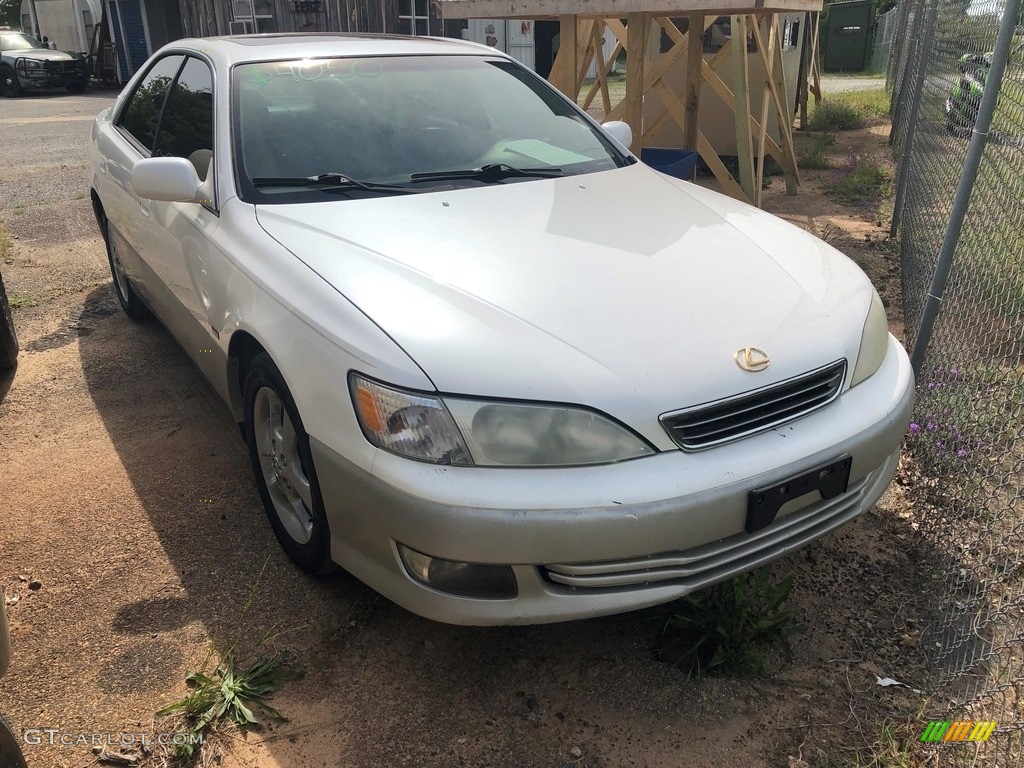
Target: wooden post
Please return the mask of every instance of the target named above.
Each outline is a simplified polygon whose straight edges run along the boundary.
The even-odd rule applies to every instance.
[[[548,80],[566,95],[575,100],[577,96],[576,89],[576,74],[578,70],[577,57],[577,21],[575,15],[561,15],[559,19],[559,48]]]
[[[756,42],[766,69],[764,82],[762,90],[761,123],[758,140],[757,160],[756,193],[756,204],[760,208],[762,199],[764,183],[765,145],[768,128],[769,109],[771,105],[771,85],[773,81],[774,47],[777,43],[775,36],[776,30],[775,24],[769,24],[768,19],[773,17],[763,16],[759,18],[751,17],[754,24]],[[780,125],[780,133],[785,130],[785,126]],[[763,49],[767,39],[767,52]]]
[[[752,141],[750,120],[749,79],[747,47],[747,16],[731,16],[731,37],[733,52],[734,85],[733,89],[734,101],[734,117],[740,180],[740,185],[749,201],[756,202]]]
[[[820,12],[810,12],[810,22],[812,40],[810,68],[810,92],[814,95],[816,107],[820,103],[822,96],[820,78],[820,48],[819,44],[820,38],[819,26],[820,22]]]
[[[800,183],[799,172],[793,140],[793,116],[791,95],[788,91],[782,55],[782,44],[778,13],[772,17],[772,27],[774,34],[774,45],[769,52],[773,60],[772,75],[769,79],[769,85],[778,115],[780,139],[785,159],[783,163],[785,174],[787,195],[797,195],[797,188]]]
[[[644,73],[649,37],[650,19],[645,13],[630,13],[627,17],[627,68],[625,101],[625,121],[630,125],[633,135],[633,143],[631,149],[635,152],[639,152],[642,142],[643,131],[642,122],[642,103],[644,91]]]
[[[801,56],[796,84],[797,90],[797,102],[799,106],[799,124],[800,130],[808,130],[808,82],[810,75],[810,65],[811,53],[810,49],[811,33],[810,13],[806,13],[803,28],[803,43],[801,47]]]
[[[683,148],[696,152],[700,96],[703,84],[701,65],[703,57],[704,12],[688,13],[687,52],[687,62],[684,106],[685,112],[685,119],[683,131]]]

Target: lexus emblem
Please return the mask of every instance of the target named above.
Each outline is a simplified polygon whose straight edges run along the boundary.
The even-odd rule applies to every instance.
[[[737,351],[734,355],[734,359],[736,363],[742,370],[750,372],[758,372],[762,371],[768,367],[770,363],[770,358],[764,351],[754,347],[745,347]]]

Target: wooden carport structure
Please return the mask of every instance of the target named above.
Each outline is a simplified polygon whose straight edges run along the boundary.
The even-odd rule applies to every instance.
[[[444,19],[558,19],[560,44],[548,81],[578,102],[590,64],[596,60],[597,77],[582,100],[585,108],[601,97],[606,120],[625,120],[633,130],[633,152],[638,152],[671,123],[677,148],[698,152],[728,195],[759,206],[766,158],[775,159],[785,174],[787,193],[796,194],[799,178],[792,137],[794,106],[799,96],[805,104],[807,73],[817,72],[817,19],[823,0],[564,0],[439,0]],[[715,148],[715,136],[708,136],[700,118],[703,91],[713,92],[728,108],[735,137],[738,172],[734,176]],[[805,47],[798,94],[788,88],[784,75],[779,14],[807,14],[803,32]],[[616,106],[610,102],[607,74],[621,49],[627,53],[625,96]],[[706,57],[704,37],[722,17],[729,17],[731,34],[722,47]],[[610,58],[604,59],[601,40],[607,29],[617,41]],[[672,42],[666,51],[660,43],[663,32]],[[818,96],[817,82],[810,89]]]

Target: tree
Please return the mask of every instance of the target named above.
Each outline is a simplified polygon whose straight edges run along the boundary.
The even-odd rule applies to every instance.
[[[0,26],[9,26],[15,29],[19,29],[21,25],[21,0],[0,0]],[[32,30],[25,30],[30,33]]]

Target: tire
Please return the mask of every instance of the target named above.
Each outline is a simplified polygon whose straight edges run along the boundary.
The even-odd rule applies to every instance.
[[[66,86],[67,91],[72,94],[81,94],[85,93],[88,88],[88,82],[84,82]]]
[[[0,65],[0,96],[9,97],[16,97],[22,95],[22,88],[15,72],[9,65]]]
[[[312,458],[308,437],[293,399],[277,367],[266,353],[259,353],[249,364],[244,378],[245,436],[256,481],[268,519],[282,547],[294,563],[303,570],[316,575],[326,575],[337,569],[330,557],[330,532]]]
[[[4,718],[0,715],[0,764],[6,768],[28,768],[21,749],[19,740]]]
[[[148,319],[152,314],[136,293],[121,263],[117,247],[110,235],[108,222],[103,218],[102,230],[114,287],[115,293],[124,312],[131,320],[138,321]]]
[[[16,367],[18,353],[18,343],[11,312],[2,278],[0,276],[0,372]]]

